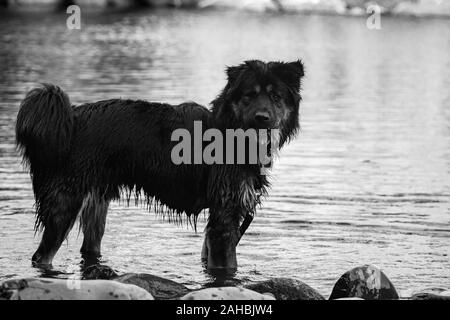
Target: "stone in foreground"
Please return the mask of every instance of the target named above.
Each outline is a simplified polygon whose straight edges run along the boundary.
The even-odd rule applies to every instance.
[[[431,288],[429,289],[424,290],[417,292],[416,292],[412,295],[410,299],[413,300],[443,300],[450,301],[450,291],[448,290],[443,289],[439,288]]]
[[[335,299],[353,297],[361,298],[367,300],[388,300],[399,299],[399,296],[394,286],[384,273],[378,268],[372,265],[365,265],[353,269],[347,272],[339,278],[334,287],[330,296],[330,300]]]
[[[141,273],[128,273],[119,276],[115,270],[105,265],[92,265],[85,269],[83,273],[83,279],[105,279],[117,281],[122,283],[135,285],[147,291],[157,300],[168,300],[177,299],[192,291],[185,286],[176,282],[163,278],[149,274]]]
[[[19,300],[154,300],[152,295],[145,290],[134,285],[120,283],[115,281],[101,280],[56,279],[44,278],[29,278],[27,279],[16,279],[4,281],[0,285],[0,299]]]
[[[220,287],[216,288],[210,288],[194,291],[180,298],[180,300],[276,300],[273,296],[262,294],[248,289],[235,287]]]
[[[302,282],[298,280],[287,278],[274,278],[266,281],[252,283],[244,285],[245,288],[261,293],[270,293],[278,300],[324,300],[324,297],[314,289]]]
[[[185,286],[176,282],[156,276],[148,274],[144,274],[128,273],[112,279],[119,282],[128,284],[132,284],[144,289],[152,294],[153,297],[157,300],[168,300],[177,299],[185,295],[191,291]]]
[[[89,266],[83,270],[82,277],[83,280],[96,280],[100,279],[109,280],[113,278],[118,277],[118,273],[113,269],[110,267],[106,265],[95,264],[90,266]]]

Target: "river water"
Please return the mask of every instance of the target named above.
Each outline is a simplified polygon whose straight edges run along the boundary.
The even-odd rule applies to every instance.
[[[120,13],[82,14],[81,30],[67,30],[64,14],[45,14],[0,15],[0,280],[11,277],[40,275],[40,270],[31,268],[30,259],[39,242],[39,236],[34,234],[33,198],[29,176],[23,169],[14,144],[14,125],[19,103],[26,91],[40,82],[52,82],[60,85],[68,92],[74,104],[116,97],[137,98],[174,103],[191,100],[207,105],[225,84],[224,67],[247,59],[280,60],[303,59],[306,68],[301,109],[301,132],[298,138],[282,151],[271,178],[273,185],[269,196],[238,247],[239,280],[261,280],[274,276],[292,277],[304,281],[327,296],[341,274],[355,266],[371,263],[381,268],[403,295],[428,287],[450,288],[450,20],[382,17],[382,30],[367,30],[365,18],[264,13],[171,10],[151,11]],[[103,245],[103,262],[121,272],[145,272],[169,278],[195,288],[210,281],[199,263],[205,217],[200,218],[197,234],[189,225],[176,226],[142,208],[113,203],[110,210]],[[79,273],[81,237],[75,227],[55,258],[54,268],[63,277]]]

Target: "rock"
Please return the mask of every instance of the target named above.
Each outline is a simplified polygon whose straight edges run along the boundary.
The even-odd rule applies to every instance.
[[[88,280],[101,279],[108,280],[113,278],[118,277],[118,276],[117,272],[110,267],[105,265],[100,265],[96,264],[88,267],[83,271],[82,278],[84,280]]]
[[[444,289],[438,288],[431,288],[429,289],[428,289],[413,293],[410,299],[413,300],[450,300],[450,291]]]
[[[429,293],[419,293],[415,294],[409,299],[414,300],[441,300],[450,301],[450,296],[446,296],[437,294]]]
[[[245,288],[253,290],[260,293],[271,293],[278,300],[324,300],[324,297],[314,289],[302,282],[294,279],[284,278],[274,278],[269,280],[255,283],[251,283],[244,285]]]
[[[176,282],[153,275],[141,273],[140,274],[134,273],[128,273],[119,276],[113,269],[105,265],[92,265],[85,269],[83,273],[83,279],[107,279],[116,281],[122,283],[135,285],[149,292],[157,300],[165,300],[176,299],[192,291],[185,286]]]
[[[26,280],[24,279],[17,279],[15,280],[11,280],[3,281],[0,285],[0,300],[9,300],[20,290],[27,288],[28,284]]]
[[[151,294],[139,287],[129,284],[125,284],[113,281],[103,280],[56,279],[46,278],[29,278],[27,279],[16,279],[4,281],[0,285],[0,298],[12,300],[154,300]]]
[[[152,294],[153,297],[157,300],[164,300],[177,299],[182,296],[188,294],[191,290],[183,285],[173,281],[156,276],[148,274],[140,274],[131,273],[116,277],[112,279],[119,282],[128,284],[132,284],[144,289]]]
[[[394,286],[383,272],[378,268],[372,265],[363,265],[365,266],[358,267],[351,270],[342,275],[336,283],[329,298],[330,300],[335,299],[351,297],[356,297],[368,300],[382,300],[399,299],[399,296]]]
[[[275,298],[269,295],[264,295],[252,290],[247,289],[243,288],[233,287],[219,287],[217,288],[210,288],[194,291],[180,298],[180,300],[275,300]]]

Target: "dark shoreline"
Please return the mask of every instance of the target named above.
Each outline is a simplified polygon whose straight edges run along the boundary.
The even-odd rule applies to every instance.
[[[309,3],[289,1],[285,4],[281,1],[252,2],[242,5],[237,2],[233,3],[229,1],[218,1],[204,2],[200,0],[186,0],[182,1],[164,0],[106,0],[99,2],[84,0],[42,0],[17,3],[6,0],[0,0],[0,11],[13,12],[65,12],[68,6],[77,5],[89,12],[111,11],[124,13],[137,10],[169,8],[173,9],[194,10],[202,11],[209,10],[232,11],[245,11],[259,13],[272,12],[278,14],[327,15],[334,15],[350,17],[358,17],[369,16],[374,13],[372,2],[364,0],[348,1],[329,3],[323,1],[316,4],[314,0]],[[384,16],[427,18],[450,18],[450,4],[442,4],[432,3],[433,0],[424,0],[414,3],[408,1],[393,0],[386,5],[386,0],[379,6],[380,14]]]

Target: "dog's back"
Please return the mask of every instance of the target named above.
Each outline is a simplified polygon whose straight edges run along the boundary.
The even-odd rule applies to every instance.
[[[147,197],[155,197],[176,212],[196,213],[200,210],[198,201],[192,201],[199,197],[204,185],[203,176],[204,166],[176,165],[171,160],[171,151],[175,142],[170,141],[172,133],[175,129],[182,128],[193,132],[193,122],[198,121],[207,124],[210,116],[209,110],[195,103],[186,103],[177,106],[143,101],[113,99],[71,107],[67,96],[60,88],[46,84],[43,88],[32,90],[22,104],[17,121],[17,140],[34,174],[40,178],[39,171],[46,171],[45,184],[50,184],[50,188],[67,183],[64,187],[74,193],[85,195],[94,190],[110,199],[119,197],[122,188],[137,191],[143,190]],[[35,187],[39,192],[41,181],[36,181]]]
[[[75,127],[70,155],[68,161],[67,174],[73,175],[73,179],[78,180],[76,184],[80,186],[86,183],[96,189],[109,193],[109,197],[117,198],[121,188],[143,190],[147,196],[155,197],[172,209],[190,214],[200,208],[194,208],[193,199],[198,198],[203,190],[198,189],[203,185],[203,166],[175,165],[171,158],[171,151],[175,143],[171,139],[172,132],[180,127],[192,133],[194,121],[201,121],[206,124],[210,116],[210,112],[205,108],[193,103],[176,106],[142,101],[120,100],[108,100],[91,104],[83,105],[75,108]]]

